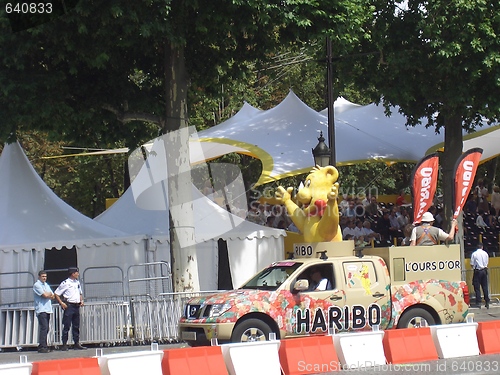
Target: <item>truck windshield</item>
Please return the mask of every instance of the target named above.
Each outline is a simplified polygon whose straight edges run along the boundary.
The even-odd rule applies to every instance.
[[[294,271],[302,265],[302,263],[291,261],[286,262],[281,262],[273,264],[256,275],[239,289],[254,289],[271,290],[275,290],[281,285],[282,285],[289,276],[294,273]]]

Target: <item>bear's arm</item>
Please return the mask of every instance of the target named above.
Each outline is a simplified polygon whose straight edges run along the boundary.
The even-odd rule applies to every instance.
[[[304,234],[304,228],[306,216],[302,209],[291,199],[291,195],[293,191],[292,186],[285,190],[282,186],[279,186],[275,194],[276,199],[282,204],[284,205],[290,218],[300,232]]]
[[[317,227],[317,233],[326,241],[338,240],[341,241],[342,239],[342,235],[341,230],[339,224],[340,220],[337,200],[338,194],[339,184],[335,183],[328,194],[328,199],[327,206],[319,223]]]

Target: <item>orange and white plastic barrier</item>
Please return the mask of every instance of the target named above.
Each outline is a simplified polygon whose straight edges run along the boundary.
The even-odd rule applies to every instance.
[[[279,357],[282,368],[285,375],[299,375],[312,374],[320,372],[325,368],[330,371],[339,361],[333,342],[332,336],[309,336],[311,337],[297,338],[290,340],[283,340],[280,345],[279,352]]]
[[[163,375],[229,375],[222,355],[222,351],[220,346],[208,346],[206,347],[195,347],[171,349],[162,351],[164,354],[162,362],[162,367]]]
[[[23,363],[5,364],[0,365],[0,375],[121,375],[130,373],[137,374],[160,375],[282,375],[304,375],[365,367],[383,366],[387,363],[402,364],[450,358],[470,357],[482,354],[500,354],[500,321],[491,321],[476,323],[469,321],[467,323],[451,324],[417,328],[335,334],[331,336],[311,336],[280,341],[276,340],[229,344],[217,346],[144,351],[105,355],[88,358],[75,358],[27,363],[25,358],[20,358]]]
[[[99,375],[113,375],[136,374],[158,375],[162,375],[162,363],[163,351],[157,350],[153,350],[149,351],[143,351],[127,353],[105,355],[97,357],[100,369]],[[81,375],[87,375],[86,373]]]
[[[32,370],[32,375],[101,375],[101,373],[97,358],[75,358],[34,362]]]
[[[453,358],[480,355],[476,331],[479,323],[461,323],[459,324],[451,324],[430,326],[432,336],[439,358]]]
[[[500,321],[489,321],[485,322],[478,322],[477,336],[479,348],[481,354],[493,354],[500,353]]]
[[[388,363],[399,364],[425,361],[438,360],[438,354],[432,338],[430,327],[422,327],[420,328],[413,328],[397,329],[384,331],[383,346],[386,359]]]
[[[222,354],[227,368],[230,375],[281,375],[281,370],[278,353],[280,344],[280,341],[275,340],[273,341],[260,341],[243,343],[225,344],[221,345]]]
[[[343,369],[352,369],[356,368],[377,366],[386,364],[386,360],[382,340],[383,342],[384,331],[368,331],[366,332],[361,332],[337,334],[333,336],[335,348],[340,362]]]
[[[0,365],[0,375],[30,375],[32,371],[32,364],[30,363],[16,363],[12,364],[4,364]]]

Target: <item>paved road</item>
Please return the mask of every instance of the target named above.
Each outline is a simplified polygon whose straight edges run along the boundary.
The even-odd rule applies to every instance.
[[[389,365],[363,369],[364,370],[345,370],[338,372],[324,372],[321,374],[350,374],[383,373],[388,375],[405,373],[406,375],[417,374],[496,374],[500,373],[500,355],[483,355],[471,357],[454,359],[441,359],[437,361],[424,362],[399,366]],[[27,362],[34,362],[57,359],[90,357],[95,356],[97,349],[102,349],[103,354],[125,353],[135,351],[150,350],[150,345],[146,346],[134,346],[90,347],[86,350],[70,350],[66,352],[59,351],[55,351],[45,354],[40,354],[35,350],[24,350],[20,352],[13,350],[5,350],[0,353],[0,364],[11,363],[19,363],[21,356],[27,356]],[[469,311],[474,314],[474,320],[478,322],[483,321],[496,320],[500,320],[500,304],[494,302],[489,309],[481,308],[482,309],[473,308]],[[188,346],[183,343],[175,343],[177,344],[159,345],[159,350]]]

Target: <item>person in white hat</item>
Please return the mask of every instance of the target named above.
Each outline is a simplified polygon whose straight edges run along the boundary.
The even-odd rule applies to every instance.
[[[412,231],[410,238],[410,246],[425,246],[436,245],[440,241],[452,240],[454,236],[457,224],[457,220],[453,219],[449,233],[447,233],[441,229],[433,226],[434,218],[431,212],[425,212],[422,216],[421,225],[414,228]]]

